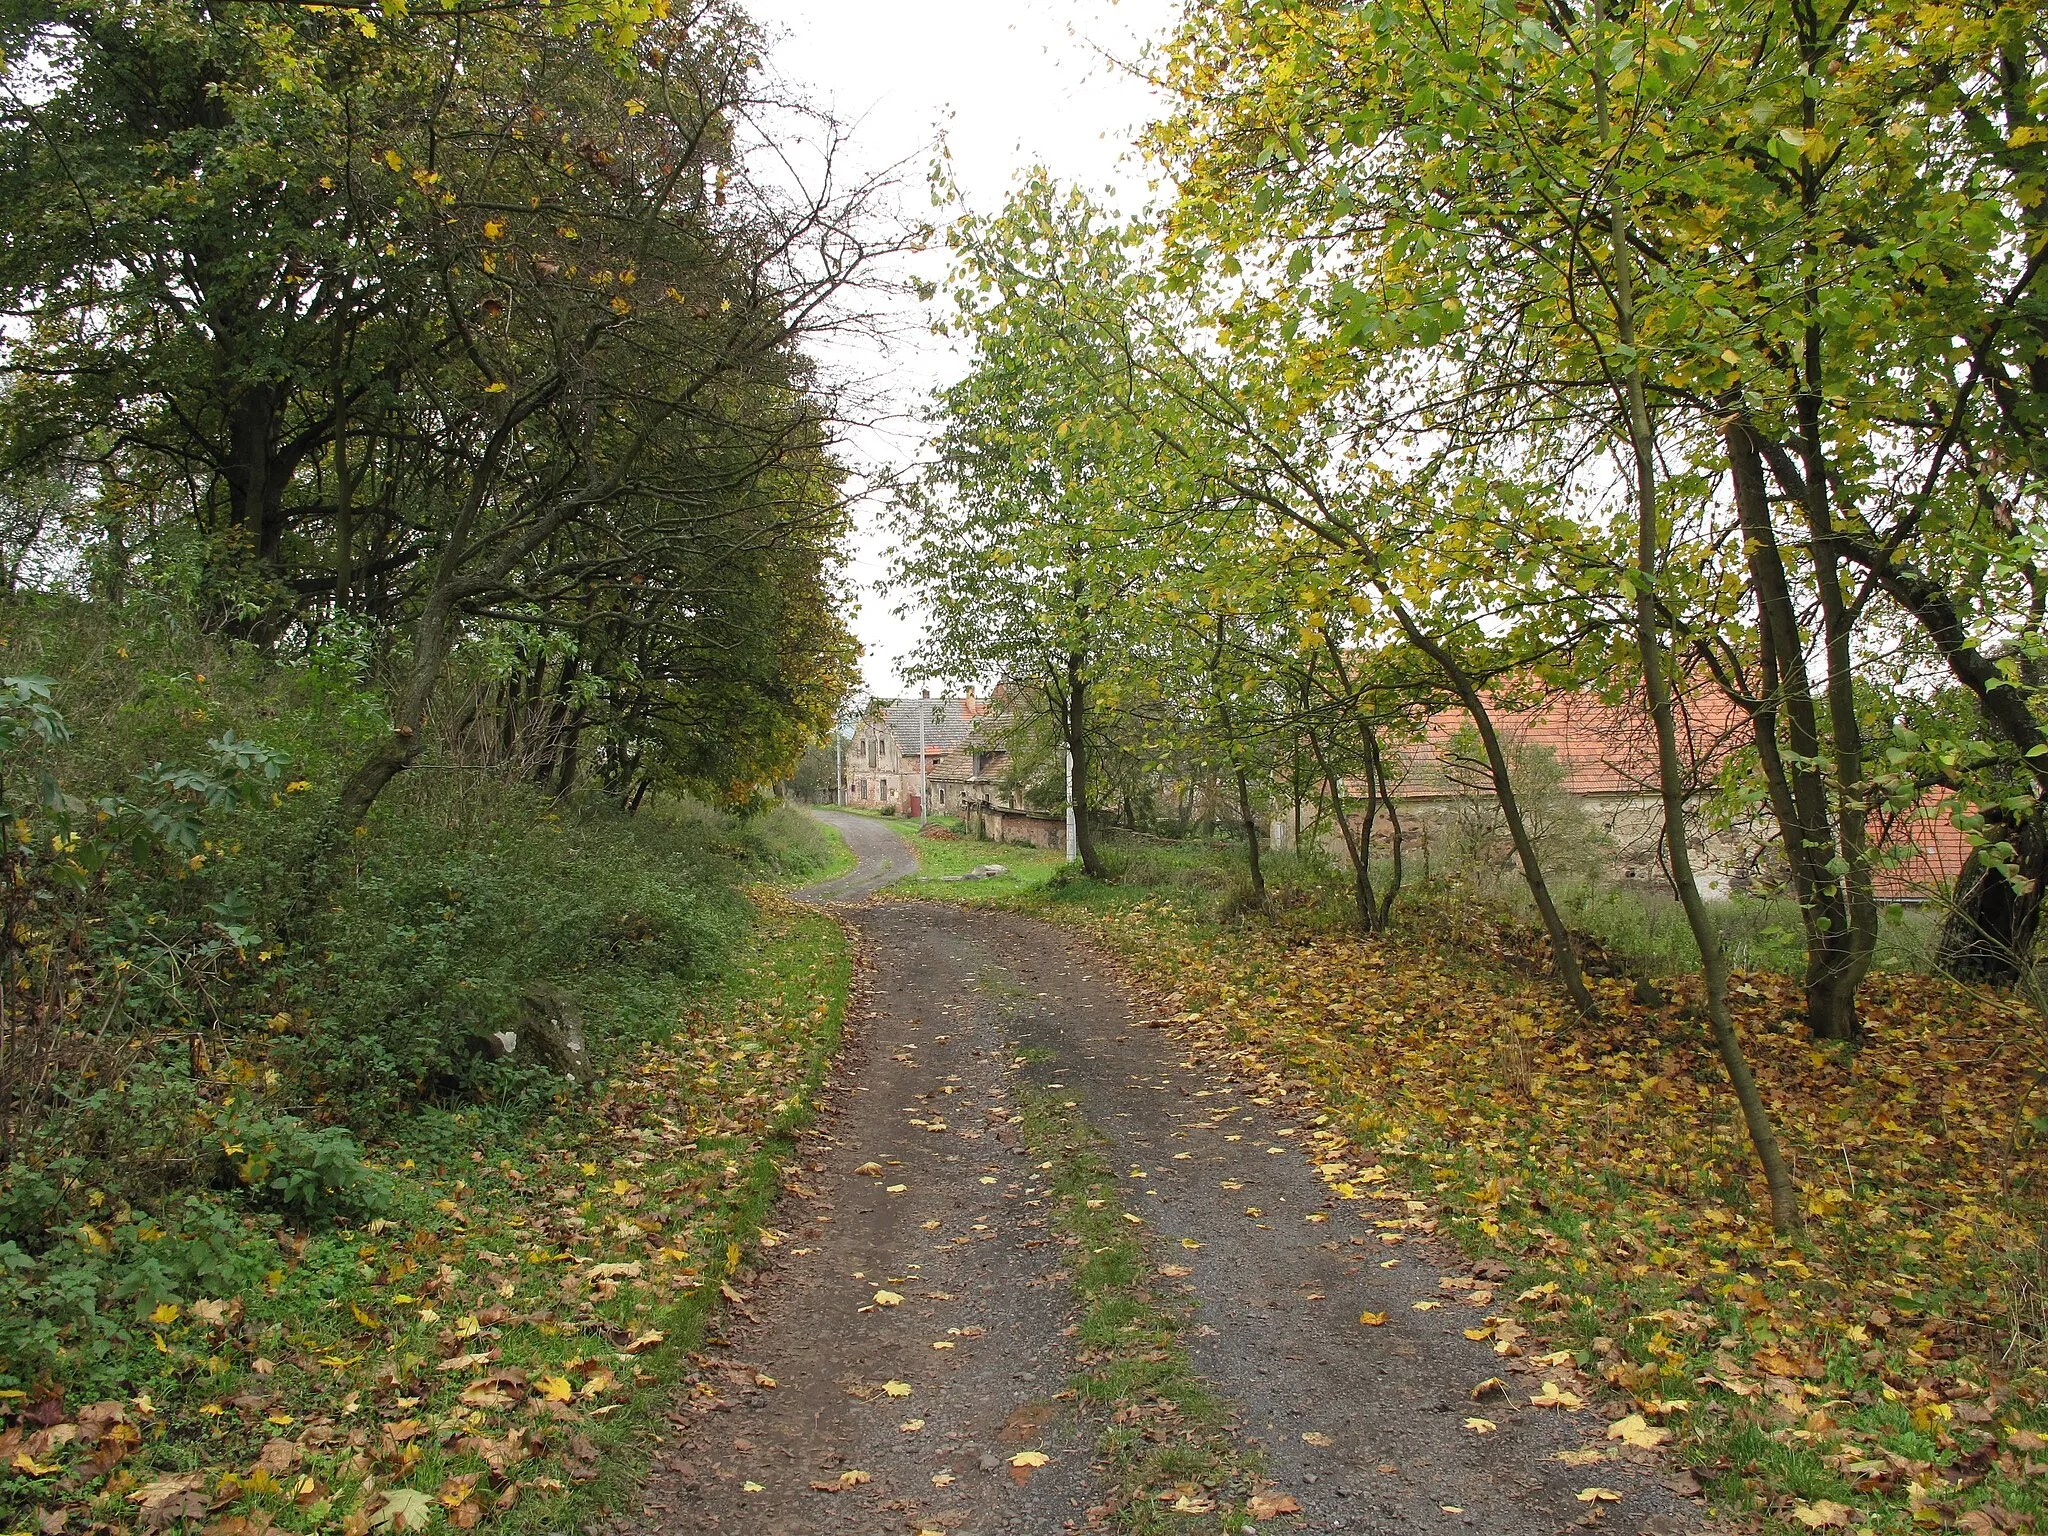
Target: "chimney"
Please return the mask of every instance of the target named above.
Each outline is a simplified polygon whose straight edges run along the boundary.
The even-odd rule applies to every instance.
[[[929,700],[931,696],[929,689],[922,690],[922,699]]]

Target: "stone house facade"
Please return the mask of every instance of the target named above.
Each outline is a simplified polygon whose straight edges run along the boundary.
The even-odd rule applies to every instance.
[[[995,702],[969,693],[958,697],[923,697],[877,703],[860,722],[848,744],[844,764],[843,800],[848,805],[871,810],[891,810],[903,816],[966,814],[971,798],[984,792],[991,775],[1000,777],[1002,753],[982,745],[990,724],[999,724]],[[920,795],[928,787],[931,803],[926,809]]]

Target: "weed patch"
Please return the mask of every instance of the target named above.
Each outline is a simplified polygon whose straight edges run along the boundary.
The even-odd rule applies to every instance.
[[[1189,1305],[1165,1296],[1156,1281],[1167,1276],[1147,1252],[1139,1227],[1116,1198],[1117,1180],[1100,1155],[1101,1139],[1071,1107],[1047,1092],[1021,1093],[1025,1139],[1057,1195],[1059,1221],[1074,1245],[1072,1285],[1083,1310],[1075,1331],[1078,1369],[1072,1382],[1077,1398],[1108,1421],[1098,1446],[1110,1493],[1099,1513],[1125,1532],[1237,1531],[1258,1464],[1233,1439],[1228,1405],[1193,1371],[1181,1336],[1192,1320]]]

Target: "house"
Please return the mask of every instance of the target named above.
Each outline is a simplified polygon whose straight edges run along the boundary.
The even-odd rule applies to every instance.
[[[969,692],[962,696],[933,699],[928,692],[917,699],[876,702],[857,726],[845,758],[844,804],[910,816],[964,814],[968,797],[997,753],[976,747],[977,727],[992,718],[994,703]],[[926,809],[921,797],[928,788],[932,804]]]
[[[1638,706],[1606,704],[1586,694],[1557,694],[1527,708],[1489,700],[1489,709],[1507,752],[1527,820],[1546,860],[1592,857],[1604,876],[1670,891],[1664,848],[1664,819],[1652,722]],[[1392,797],[1402,823],[1405,859],[1414,867],[1469,854],[1475,830],[1492,821],[1492,786],[1466,711],[1455,707],[1430,715],[1416,739],[1387,745]],[[1869,818],[1874,894],[1882,901],[1921,901],[1952,882],[1970,853],[1967,838],[1953,825],[1945,803],[1924,802],[1899,813],[1881,809]],[[1780,887],[1785,877],[1776,824],[1766,806],[1724,823],[1693,815],[1689,841],[1704,894]],[[1717,691],[1698,689],[1678,700],[1679,749],[1686,768],[1689,807],[1700,808],[1731,758],[1754,742],[1748,717]],[[1578,846],[1542,849],[1545,830],[1578,840]],[[1375,853],[1384,852],[1391,831],[1382,815],[1374,829]],[[1346,798],[1362,803],[1364,782],[1346,783]],[[1571,809],[1559,815],[1561,796]]]

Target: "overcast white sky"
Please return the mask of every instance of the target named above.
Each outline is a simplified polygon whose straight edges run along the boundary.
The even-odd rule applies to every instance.
[[[854,125],[853,170],[863,173],[905,161],[902,207],[913,217],[929,217],[925,175],[931,147],[942,132],[951,149],[953,174],[970,204],[981,211],[997,207],[1020,169],[1043,162],[1061,179],[1081,182],[1131,208],[1145,198],[1143,172],[1129,149],[1136,128],[1153,114],[1149,91],[1114,61],[1134,58],[1147,40],[1165,35],[1180,7],[1176,0],[753,0],[748,8],[771,35],[770,68]],[[883,352],[825,359],[877,384],[887,421],[858,435],[854,450],[871,464],[907,464],[919,453],[923,401],[960,366],[950,344],[930,333],[926,315],[904,315]],[[902,692],[901,667],[917,639],[918,619],[894,615],[895,602],[875,593],[887,543],[879,506],[860,510],[852,568],[867,687],[884,697]],[[936,252],[917,264],[919,275],[937,278],[944,270]]]

